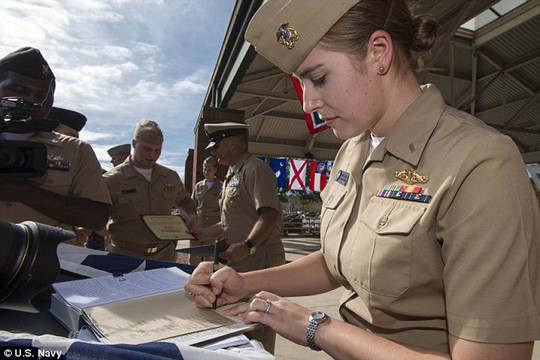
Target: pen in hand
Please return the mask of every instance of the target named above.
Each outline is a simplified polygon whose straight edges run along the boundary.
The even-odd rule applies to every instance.
[[[219,268],[219,260],[218,251],[217,240],[216,243],[214,245],[214,255],[213,268],[213,272],[216,272]],[[216,298],[213,303],[213,309],[215,310],[217,307],[217,296],[216,294]]]

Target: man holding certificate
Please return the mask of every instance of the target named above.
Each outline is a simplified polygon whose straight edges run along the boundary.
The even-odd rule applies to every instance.
[[[142,119],[137,125],[132,142],[133,153],[128,160],[107,172],[103,175],[111,196],[112,202],[111,218],[108,225],[111,241],[108,251],[142,258],[169,261],[176,261],[177,257],[176,249],[176,240],[165,237],[156,237],[156,232],[168,230],[167,228],[151,230],[149,226],[155,216],[159,223],[163,223],[163,216],[170,215],[173,207],[177,208],[188,227],[193,229],[197,222],[196,207],[176,172],[156,163],[161,153],[163,138],[163,134],[158,124],[153,120]]]

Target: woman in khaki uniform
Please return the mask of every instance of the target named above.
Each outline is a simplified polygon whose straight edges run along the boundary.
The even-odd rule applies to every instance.
[[[321,0],[268,0],[254,16],[245,36],[255,49],[287,73],[293,72],[304,88],[304,111],[318,113],[340,138],[347,139],[336,157],[329,184],[322,193],[321,250],[282,267],[241,274],[226,267],[212,275],[210,266],[199,266],[185,288],[196,296],[197,305],[209,307],[216,298],[219,305],[234,302],[243,297],[255,294],[251,301],[228,311],[247,321],[261,322],[288,339],[316,350],[322,349],[335,358],[384,359],[531,359],[534,340],[540,339],[540,213],[520,154],[512,141],[470,115],[447,106],[434,85],[419,86],[413,70],[411,52],[429,50],[436,36],[436,22],[428,16],[412,17],[404,0],[325,1]],[[341,319],[332,319],[320,312],[313,312],[282,297],[317,294],[339,287],[345,287],[340,306]]]
[[[203,161],[203,172],[205,179],[196,183],[193,191],[192,198],[197,208],[198,222],[198,227],[205,228],[220,222],[220,214],[219,199],[223,182],[216,177],[218,166],[216,160],[210,156]],[[207,261],[211,261],[213,257],[204,258],[198,255],[190,255],[189,261],[190,265],[198,265],[202,260]],[[212,240],[190,241],[190,246],[193,247],[213,244],[216,240]]]

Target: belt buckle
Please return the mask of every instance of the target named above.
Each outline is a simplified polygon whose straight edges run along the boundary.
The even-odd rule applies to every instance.
[[[146,253],[151,254],[156,253],[158,251],[158,247],[153,247],[151,248],[147,248]]]

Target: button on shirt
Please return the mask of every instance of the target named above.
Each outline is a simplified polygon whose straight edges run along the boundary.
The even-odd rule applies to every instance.
[[[447,106],[435,86],[424,86],[424,93],[408,108],[382,143],[368,156],[369,134],[365,133],[344,143],[336,157],[329,183],[322,193],[321,243],[326,262],[333,275],[347,290],[342,299],[340,314],[349,322],[395,341],[448,352],[448,334],[474,341],[500,343],[528,342],[540,338],[540,219],[539,208],[519,152],[511,139],[495,131],[476,118]],[[414,172],[428,180],[424,183],[407,184],[395,174],[405,170]],[[425,202],[406,200],[400,191],[417,191],[416,199],[424,198]]]

